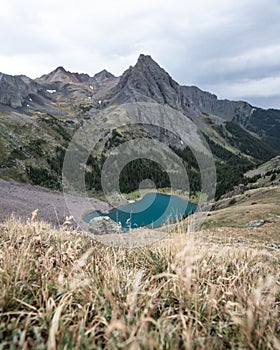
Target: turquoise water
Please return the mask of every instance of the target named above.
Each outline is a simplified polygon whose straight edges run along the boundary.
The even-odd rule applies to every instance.
[[[169,195],[158,193],[147,193],[141,200],[114,208],[108,213],[104,214],[98,211],[96,211],[88,215],[85,220],[88,224],[92,218],[100,216],[108,216],[113,220],[121,224],[123,232],[132,229],[141,227],[158,228],[165,224],[175,222],[182,219],[182,218],[195,211],[197,207],[196,205],[177,196]]]

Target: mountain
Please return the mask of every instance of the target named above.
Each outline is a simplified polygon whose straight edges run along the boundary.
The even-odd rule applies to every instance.
[[[66,71],[64,67],[60,66],[55,69],[55,70],[36,79],[37,82],[44,84],[49,83],[60,82],[64,84],[69,84],[92,85],[99,87],[108,82],[115,79],[114,75],[105,70],[105,69],[91,77],[87,74],[83,73],[73,73],[69,71]]]
[[[101,84],[105,82],[107,82],[111,80],[114,80],[116,77],[112,74],[106,70],[105,69],[101,71],[100,72],[95,74],[93,78],[93,80]]]
[[[251,113],[253,109],[247,102],[234,102],[226,100],[218,100],[216,95],[205,92],[196,87],[181,86],[171,78],[172,77],[151,58],[152,57],[141,54],[135,66],[130,68],[122,75],[118,84],[111,92],[109,97],[110,103],[115,103],[120,104],[126,102],[142,102],[155,101],[160,104],[166,104],[191,116],[196,112],[213,114],[230,120],[237,115],[248,117]]]
[[[104,70],[91,77],[84,73],[72,73],[61,67],[34,80],[23,75],[15,76],[0,74],[0,177],[39,184],[49,187],[59,188],[61,172],[65,151],[74,132],[80,127],[85,128],[88,120],[94,120],[96,130],[104,128],[104,120],[97,117],[100,109],[106,112],[107,108],[133,102],[147,102],[165,106],[183,114],[186,127],[192,121],[197,127],[189,129],[190,136],[199,137],[199,131],[203,133],[216,160],[218,179],[218,196],[242,180],[244,172],[280,153],[280,110],[265,110],[255,107],[244,101],[219,100],[215,95],[201,90],[194,86],[181,86],[161,67],[150,56],[140,55],[135,66],[130,66],[119,78]],[[199,189],[199,170],[191,153],[178,139],[162,128],[141,125],[137,127],[129,127],[110,130],[103,142],[103,150],[93,152],[87,168],[89,187],[96,190],[100,190],[100,169],[109,150],[130,139],[140,137],[154,137],[173,149],[184,161],[194,183],[193,193]],[[142,160],[129,167],[123,177],[124,181],[123,190],[133,191],[139,181],[153,169],[156,183],[163,187],[168,185],[166,178],[156,166]],[[183,127],[175,117],[170,121],[177,129]],[[131,174],[136,167],[140,172]]]
[[[280,110],[265,110],[252,106],[248,103],[243,101],[239,101],[219,100],[216,95],[201,90],[197,87],[193,86],[181,86],[171,78],[169,74],[162,69],[150,56],[140,55],[136,65],[125,71],[116,87],[111,90],[107,98],[110,104],[120,104],[128,102],[156,102],[160,104],[166,104],[173,108],[182,112],[196,122],[201,123],[201,114],[205,115],[209,115],[210,120],[216,124],[227,121],[232,121],[257,135],[269,145],[278,153],[280,150]]]
[[[1,73],[0,76],[0,102],[2,106],[9,106],[15,109],[23,106],[23,103],[27,98],[30,94],[38,94],[38,84],[34,81],[25,76],[14,76],[8,75]]]
[[[87,74],[72,73],[68,71],[65,70],[64,67],[60,66],[53,71],[38,78],[37,81],[41,82],[42,83],[50,83],[59,81],[60,82],[74,84],[80,84],[84,83],[89,82],[90,76]]]

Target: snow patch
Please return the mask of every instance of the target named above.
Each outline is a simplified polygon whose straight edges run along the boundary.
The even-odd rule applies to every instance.
[[[28,100],[32,102],[33,101],[32,98],[28,98],[30,99]]]
[[[58,92],[55,90],[49,90],[47,89],[46,91],[51,94]]]

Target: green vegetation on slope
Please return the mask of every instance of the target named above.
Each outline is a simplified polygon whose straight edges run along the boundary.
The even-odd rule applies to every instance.
[[[64,120],[45,114],[39,114],[29,123],[22,123],[14,124],[8,119],[2,121],[0,127],[0,147],[1,151],[0,158],[0,176],[5,179],[13,179],[59,190],[61,189],[61,175],[65,152],[75,130],[72,123],[68,123]],[[250,181],[243,178],[244,172],[258,164],[272,157],[274,153],[269,147],[236,124],[227,121],[224,125],[213,127],[231,148],[229,149],[217,143],[210,137],[204,135],[215,158],[217,171],[217,191],[216,198],[229,191],[236,185]],[[142,125],[134,126],[128,126],[112,130],[100,144],[101,150],[97,149],[90,154],[85,173],[86,186],[88,191],[96,193],[102,191],[101,180],[101,169],[110,151],[123,143],[133,139],[150,137]],[[127,193],[135,191],[139,186],[141,181],[148,178],[152,180],[158,188],[170,187],[170,182],[165,169],[161,168],[157,163],[146,159],[137,159],[126,165],[120,175],[120,187],[122,192]],[[198,165],[194,156],[189,148],[185,149],[170,147],[183,161],[189,177],[191,196],[201,191],[201,180]],[[82,165],[76,169],[78,173],[83,169]],[[163,154],[158,150],[160,158]]]
[[[245,126],[248,130],[252,131],[260,136],[263,142],[264,142],[271,146],[276,152],[280,153],[280,141],[279,143],[280,135],[280,111],[273,109],[263,110],[258,108],[254,111],[250,117],[243,120],[236,120]]]
[[[66,148],[73,132],[67,126],[65,122],[54,117],[41,114],[27,123],[21,121],[16,123],[8,118],[2,118],[0,125],[0,176],[5,179],[29,182],[36,185],[39,185],[53,189],[61,189],[61,172]]]
[[[240,150],[242,154],[250,156],[257,160],[261,161],[265,161],[271,158],[276,155],[275,151],[263,142],[254,137],[248,132],[234,122],[226,122],[225,129],[230,133],[230,137],[227,137],[228,142],[233,146]]]
[[[215,126],[215,128],[228,144],[232,146],[232,148],[236,153],[228,150],[212,140],[206,135],[204,135],[211,150],[215,158],[217,174],[217,184],[216,199],[218,199],[225,193],[232,190],[237,185],[241,183],[245,184],[251,181],[244,177],[244,173],[256,165],[264,162],[271,158],[275,155],[275,151],[260,140],[254,137],[248,132],[234,122],[226,122],[225,125]]]

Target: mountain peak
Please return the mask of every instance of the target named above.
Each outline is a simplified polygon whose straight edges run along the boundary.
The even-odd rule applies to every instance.
[[[120,78],[118,85],[112,91],[113,96],[115,94],[113,102],[123,103],[136,101],[139,102],[155,101],[161,104],[169,104],[170,106],[175,108],[177,106],[179,86],[161,66],[158,63],[154,61],[150,55],[140,54],[138,59],[136,65],[126,70]]]
[[[59,82],[66,83],[76,84],[80,84],[88,80],[89,76],[86,74],[73,73],[69,71],[67,71],[64,67],[60,66],[53,71],[40,77],[38,80],[45,83]]]
[[[153,61],[152,57],[151,56],[151,55],[140,54],[138,58],[138,61],[143,61],[152,60]]]
[[[94,79],[98,80],[102,80],[107,79],[114,78],[116,77],[105,69],[103,69],[103,70],[99,72],[94,75]]]
[[[57,72],[61,71],[62,72],[67,73],[67,72],[63,66],[59,66],[52,72]]]
[[[141,66],[139,67],[146,66],[154,66],[160,68],[161,68],[156,61],[154,61],[152,57],[150,55],[140,54],[140,56],[139,56],[135,67]]]
[[[140,55],[135,66],[130,68],[130,71],[134,74],[141,74],[148,75],[146,74],[153,76],[156,80],[161,78],[167,80],[171,79],[171,78],[164,68],[161,67],[150,55],[140,54]]]

